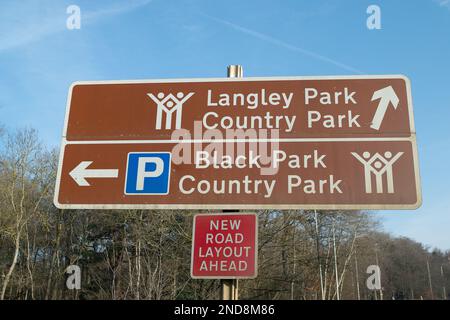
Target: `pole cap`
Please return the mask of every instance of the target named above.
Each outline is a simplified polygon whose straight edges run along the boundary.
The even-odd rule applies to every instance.
[[[243,77],[243,67],[240,65],[229,65],[227,69],[228,77],[233,78],[238,78]]]

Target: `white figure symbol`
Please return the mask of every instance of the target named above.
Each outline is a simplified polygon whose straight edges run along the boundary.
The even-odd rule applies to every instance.
[[[361,156],[354,152],[351,153],[356,159],[364,165],[365,181],[365,192],[369,194],[372,193],[372,174],[375,178],[376,186],[376,192],[380,194],[384,192],[383,189],[383,176],[386,175],[387,185],[387,192],[391,194],[394,193],[394,188],[393,165],[403,154],[403,152],[400,152],[394,155],[389,151],[385,152],[383,156],[377,153],[371,156],[370,152],[365,151]]]
[[[171,129],[172,123],[172,114],[176,112],[175,129],[181,129],[182,111],[182,105],[195,93],[191,93],[185,94],[179,91],[176,95],[170,94],[166,95],[161,92],[156,95],[150,94],[146,94],[157,104],[156,129],[160,131],[162,124],[162,117],[163,111],[166,115],[165,129]]]

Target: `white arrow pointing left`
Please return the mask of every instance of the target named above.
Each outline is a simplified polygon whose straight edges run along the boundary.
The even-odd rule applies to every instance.
[[[69,174],[79,186],[90,186],[90,185],[86,178],[117,178],[119,169],[87,169],[94,161],[81,161]]]

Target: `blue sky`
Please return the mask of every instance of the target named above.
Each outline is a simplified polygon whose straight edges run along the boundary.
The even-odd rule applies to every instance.
[[[151,0],[118,1],[94,0],[30,0],[26,1],[2,0],[0,6],[0,123],[10,128],[29,126],[37,128],[46,144],[58,147],[62,130],[67,92],[72,81],[86,80],[215,77],[225,76],[227,64],[242,64],[246,76],[349,75],[356,74],[405,74],[411,79],[419,150],[424,205],[417,211],[377,212],[377,216],[383,218],[385,230],[397,235],[407,236],[431,246],[450,250],[450,174],[446,166],[450,155],[450,0],[394,0],[302,1],[298,0],[272,1]],[[366,8],[373,3],[381,7],[382,30],[367,30],[366,25]],[[81,8],[82,25],[80,30],[66,29],[67,7],[73,3]]]

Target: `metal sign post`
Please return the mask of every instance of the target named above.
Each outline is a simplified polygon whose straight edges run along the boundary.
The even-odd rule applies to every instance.
[[[221,294],[222,300],[238,300],[238,279],[221,279]],[[232,78],[243,78],[243,67],[240,65],[229,65],[227,68],[227,77]],[[228,210],[235,212],[239,212],[239,210]],[[223,211],[226,212],[228,211]]]

